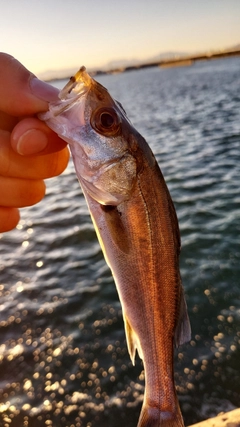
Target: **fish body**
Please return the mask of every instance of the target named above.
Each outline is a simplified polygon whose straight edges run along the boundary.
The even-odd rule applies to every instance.
[[[174,347],[190,340],[190,328],[179,269],[180,238],[177,218],[172,200],[160,169],[152,152],[145,140],[130,123],[121,105],[112,99],[107,90],[88,75],[83,66],[60,93],[60,101],[49,106],[49,111],[41,117],[55,131],[64,139],[69,142],[77,175],[84,193],[103,253],[113,275],[121,303],[128,348],[131,359],[134,365],[136,349],[143,361],[145,373],[145,394],[138,427],[184,426],[176,394],[174,382],[173,361]]]

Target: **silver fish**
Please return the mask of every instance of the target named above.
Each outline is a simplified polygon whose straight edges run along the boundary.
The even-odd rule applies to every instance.
[[[143,137],[137,132],[128,119],[122,105],[112,98],[106,89],[87,74],[85,67],[82,67],[63,89],[59,95],[60,100],[49,105],[49,111],[41,115],[41,119],[62,138],[69,143],[77,175],[88,205],[91,216],[106,260],[112,272],[121,302],[128,348],[131,359],[134,365],[136,348],[143,362],[145,373],[145,394],[138,427],[179,427],[184,425],[176,394],[173,376],[173,361],[174,345],[178,346],[190,339],[190,327],[179,270],[180,234],[174,206],[162,174],[151,150]]]

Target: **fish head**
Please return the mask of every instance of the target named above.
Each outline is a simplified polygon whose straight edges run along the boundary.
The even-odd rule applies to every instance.
[[[49,104],[49,111],[40,115],[41,119],[63,139],[69,143],[77,175],[83,189],[89,195],[101,204],[116,206],[125,200],[129,199],[137,179],[137,175],[141,167],[141,160],[137,153],[139,152],[139,135],[130,122],[121,104],[112,98],[106,88],[92,78],[86,71],[85,67],[82,67],[60,92],[58,101]]]

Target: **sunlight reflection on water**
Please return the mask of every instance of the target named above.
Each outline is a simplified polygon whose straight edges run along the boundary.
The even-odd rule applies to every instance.
[[[136,425],[143,397],[144,375],[140,360],[133,368],[127,352],[120,305],[111,275],[103,257],[71,162],[64,174],[47,182],[47,195],[43,202],[22,212],[22,219],[16,230],[0,236],[1,244],[0,322],[1,334],[0,359],[0,424],[6,427],[29,426],[96,427],[108,425],[132,427]],[[237,95],[240,81],[239,57],[231,60],[198,63],[192,67],[166,70],[152,69],[99,78],[114,96],[121,101],[137,129],[146,137],[154,152],[166,179],[178,213],[182,238],[181,269],[193,331],[191,342],[176,352],[175,376],[179,399],[187,425],[222,411],[231,409],[239,404],[240,357],[239,350],[240,337],[239,238],[239,189],[240,99]]]

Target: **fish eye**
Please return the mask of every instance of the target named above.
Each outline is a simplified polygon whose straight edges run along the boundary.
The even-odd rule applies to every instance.
[[[100,118],[102,126],[106,128],[110,128],[112,127],[114,123],[114,119],[113,115],[108,112],[103,112],[102,114],[101,112]]]
[[[91,124],[94,129],[99,133],[106,136],[116,136],[118,133],[120,129],[121,120],[116,111],[112,108],[102,108],[93,112],[91,119]]]

